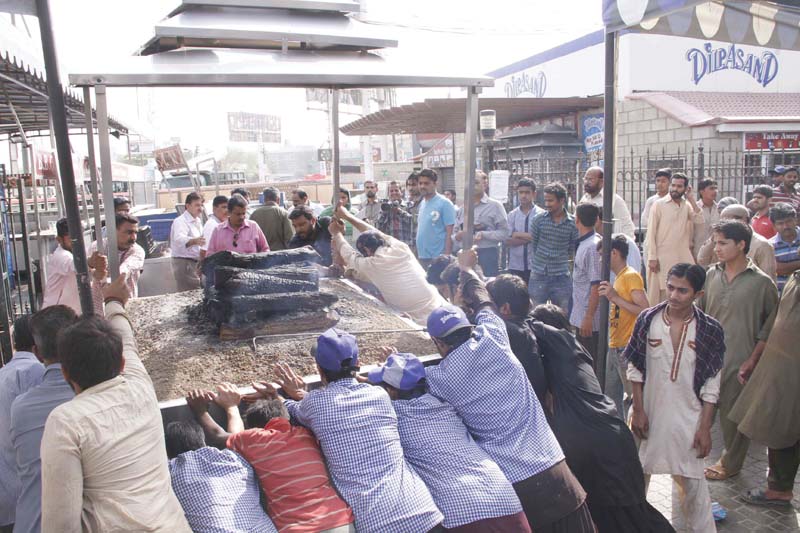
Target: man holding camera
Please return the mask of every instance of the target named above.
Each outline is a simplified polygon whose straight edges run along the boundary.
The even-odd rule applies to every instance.
[[[380,207],[381,212],[377,219],[376,226],[379,231],[409,245],[413,251],[414,240],[413,215],[406,210],[403,203],[403,195],[399,185],[395,180],[389,183],[389,199],[381,202]]]

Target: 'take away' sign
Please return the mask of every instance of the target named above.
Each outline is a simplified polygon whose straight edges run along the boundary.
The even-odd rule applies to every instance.
[[[761,85],[765,87],[774,80],[778,72],[778,58],[772,51],[764,51],[759,57],[752,53],[747,53],[742,49],[733,44],[727,47],[714,48],[712,44],[707,42],[702,49],[698,48],[689,49],[686,54],[686,58],[692,65],[692,80],[696,86],[707,75],[723,70],[739,70],[749,75]]]

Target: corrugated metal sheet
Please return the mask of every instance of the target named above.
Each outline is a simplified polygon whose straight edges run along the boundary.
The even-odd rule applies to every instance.
[[[465,119],[466,99],[426,99],[425,101],[373,113],[350,123],[341,128],[342,132],[348,135],[381,135],[395,133],[459,133],[465,131]],[[522,122],[534,121],[550,116],[572,113],[588,109],[603,107],[603,97],[573,97],[569,98],[479,98],[479,110],[492,109],[497,113],[497,127],[501,128]]]

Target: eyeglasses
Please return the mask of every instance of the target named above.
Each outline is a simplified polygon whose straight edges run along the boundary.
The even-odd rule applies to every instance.
[[[238,243],[237,241],[239,237],[239,233],[235,233],[233,238],[233,242],[232,243],[234,247],[238,247]]]

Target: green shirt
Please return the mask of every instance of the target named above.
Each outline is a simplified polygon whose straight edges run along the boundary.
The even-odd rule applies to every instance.
[[[287,249],[288,243],[294,235],[293,228],[286,211],[279,206],[274,205],[264,205],[256,209],[250,216],[250,220],[254,222],[260,227],[266,238],[269,245],[270,250],[274,251]]]
[[[757,342],[767,340],[773,324],[779,299],[776,284],[748,258],[748,266],[729,283],[725,274],[723,263],[714,264],[708,270],[703,294],[697,305],[705,312],[720,322],[724,330],[726,350],[721,378],[723,385],[729,379],[736,380],[739,368],[743,362],[749,358]]]

